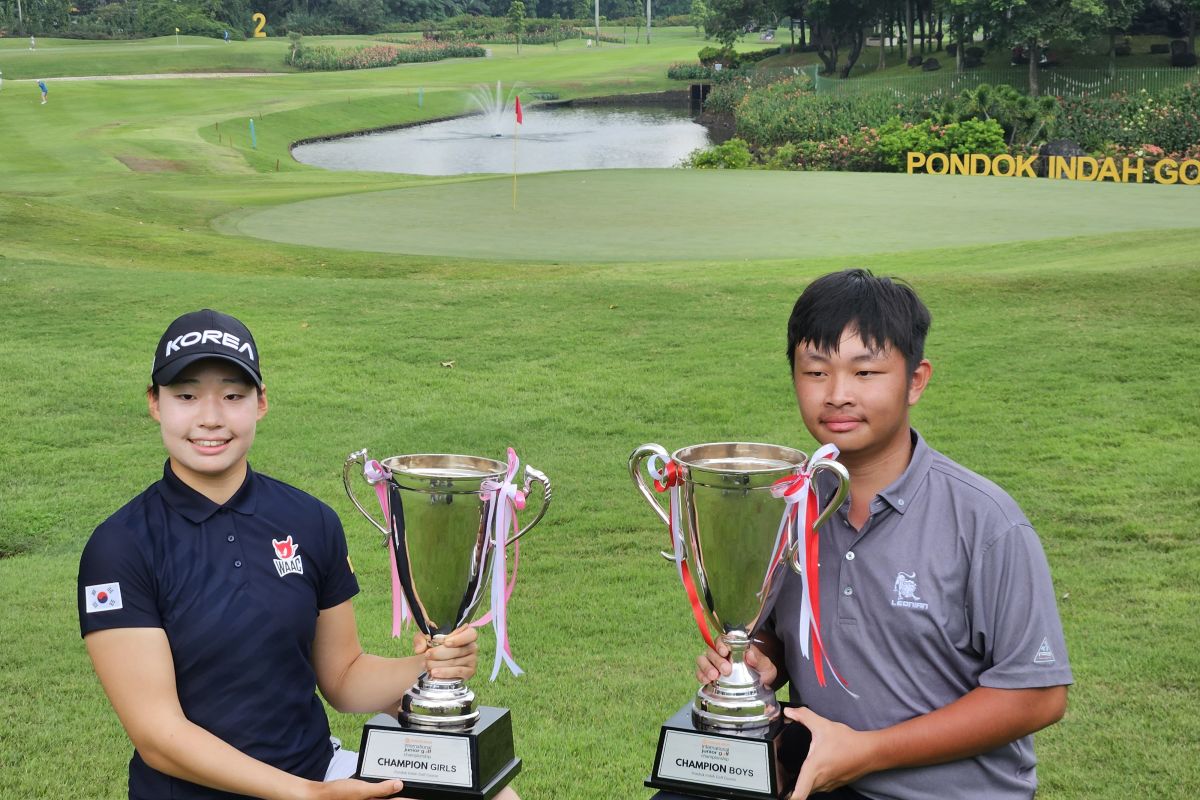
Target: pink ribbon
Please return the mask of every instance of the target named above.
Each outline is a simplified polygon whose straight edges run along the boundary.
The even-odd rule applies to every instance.
[[[802,655],[812,661],[819,685],[824,686],[826,682],[824,671],[826,665],[836,681],[847,693],[856,698],[831,662],[820,634],[819,557],[819,538],[814,524],[819,514],[817,490],[813,482],[814,471],[808,466],[821,459],[836,459],[840,452],[834,444],[827,444],[818,449],[796,474],[780,479],[771,488],[772,495],[785,501],[785,508],[778,531],[771,565],[766,574],[760,596],[775,568],[785,555],[789,538],[800,548],[801,577],[802,583],[801,592],[800,647]],[[791,537],[785,535],[790,527]]]
[[[507,630],[507,605],[515,587],[519,562],[519,541],[514,546],[512,577],[507,576],[506,557],[509,527],[515,535],[519,530],[516,512],[525,508],[527,496],[513,482],[520,463],[513,449],[509,447],[507,472],[504,482],[485,480],[481,485],[481,492],[485,500],[490,500],[486,527],[495,550],[491,580],[491,610],[470,625],[480,627],[492,623],[497,637],[497,651],[491,678],[495,680],[502,664],[507,665],[514,675],[524,674],[513,658]],[[391,568],[393,611],[392,636],[399,637],[413,617],[400,581],[394,546],[388,546]],[[376,460],[369,460],[364,465],[364,477],[375,489],[384,516],[393,528],[388,491],[390,471]]]
[[[392,636],[397,638],[403,633],[405,625],[413,619],[400,582],[394,544],[389,544],[388,549],[390,560],[393,611]],[[390,471],[376,460],[372,459],[364,463],[364,476],[368,483],[374,487],[383,514],[388,523],[389,529],[393,528],[388,491],[388,481],[391,477]]]
[[[507,604],[515,586],[519,556],[519,541],[514,545],[514,564],[511,579],[508,579],[506,560],[509,527],[515,536],[519,531],[517,511],[525,509],[526,495],[514,482],[520,462],[512,447],[507,450],[507,471],[504,481],[485,480],[481,485],[481,491],[485,499],[489,501],[486,529],[491,534],[494,551],[491,581],[491,611],[472,625],[481,626],[491,622],[496,635],[496,653],[490,680],[495,681],[503,664],[515,675],[524,674],[512,656],[507,627]]]

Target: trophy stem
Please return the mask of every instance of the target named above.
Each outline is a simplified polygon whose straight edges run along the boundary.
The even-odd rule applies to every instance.
[[[750,645],[749,636],[743,631],[729,631],[721,638],[730,651],[731,672],[704,686],[698,691],[694,701],[693,717],[698,726],[716,729],[741,731],[766,727],[779,717],[780,708],[773,692],[762,684],[758,674],[745,663],[745,654]]]
[[[471,727],[479,718],[475,696],[462,679],[434,679],[427,673],[422,673],[416,684],[405,693],[401,701],[399,720],[402,724],[408,726],[443,729],[463,729]],[[446,636],[436,633],[430,640],[430,647],[437,646]]]
[[[406,726],[446,729],[459,729],[468,728],[476,722],[479,716],[475,695],[460,679],[444,680],[430,679],[427,673],[423,673],[416,684],[406,692],[401,701],[399,721]]]

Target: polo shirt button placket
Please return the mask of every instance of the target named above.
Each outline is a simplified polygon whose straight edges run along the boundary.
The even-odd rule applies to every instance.
[[[226,532],[225,541],[233,546],[233,555],[232,565],[234,569],[242,569],[245,556],[242,545],[236,533],[235,522],[235,515],[228,513],[222,515],[225,522]],[[222,512],[227,512],[227,509],[221,509]]]

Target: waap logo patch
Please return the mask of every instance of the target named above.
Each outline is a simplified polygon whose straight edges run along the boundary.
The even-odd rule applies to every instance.
[[[304,570],[299,550],[299,545],[293,541],[293,537],[289,534],[285,540],[272,539],[275,556],[274,563],[280,578],[290,574],[303,574]]]

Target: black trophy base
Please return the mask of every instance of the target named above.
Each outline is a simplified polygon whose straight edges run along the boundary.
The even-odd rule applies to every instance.
[[[692,718],[692,703],[689,702],[662,727],[653,770],[645,785],[662,791],[667,798],[673,795],[721,800],[777,800],[788,796],[808,750],[809,736],[807,729],[797,724],[785,724],[783,717],[767,727],[748,734],[697,727]]]
[[[505,708],[479,707],[479,719],[472,727],[455,731],[402,726],[395,717],[385,714],[376,715],[363,728],[356,777],[375,782],[390,779],[404,780],[404,788],[399,796],[421,800],[492,800],[521,770],[521,760],[515,757],[510,712]]]

